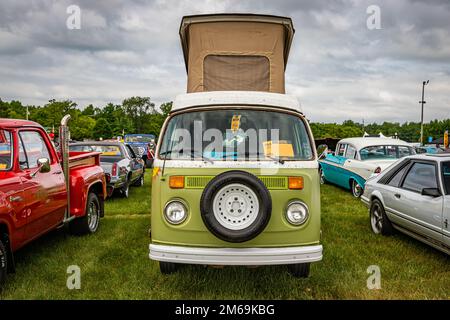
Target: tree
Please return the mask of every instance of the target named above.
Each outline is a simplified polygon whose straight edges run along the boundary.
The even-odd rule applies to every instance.
[[[92,132],[92,134],[93,138],[98,139],[106,139],[111,138],[113,134],[110,126],[108,122],[105,118],[98,118]]]

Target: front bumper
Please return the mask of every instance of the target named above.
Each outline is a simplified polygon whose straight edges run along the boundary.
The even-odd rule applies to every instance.
[[[160,261],[190,264],[217,265],[279,265],[314,262],[322,260],[322,245],[303,246],[293,247],[263,248],[211,248],[189,247],[149,244],[150,251],[149,255],[150,259]]]

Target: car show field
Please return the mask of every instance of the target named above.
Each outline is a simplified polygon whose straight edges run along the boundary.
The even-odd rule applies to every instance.
[[[387,238],[373,234],[370,228],[368,212],[363,203],[344,190],[331,185],[321,185],[322,215],[322,241],[324,249],[324,259],[312,265],[310,278],[297,280],[289,275],[285,266],[277,266],[253,268],[241,267],[225,267],[221,269],[199,266],[185,266],[173,275],[162,275],[159,270],[158,263],[148,258],[151,197],[151,172],[147,169],[144,188],[130,188],[130,199],[115,197],[105,202],[105,216],[97,233],[84,237],[82,242],[78,237],[70,237],[62,229],[54,231],[16,252],[16,274],[10,274],[1,294],[0,299],[450,299],[450,257],[399,232]],[[68,266],[80,266],[81,276],[81,288],[70,290],[66,284],[69,275]],[[367,281],[371,275],[366,270],[373,265],[380,267],[381,277],[381,289],[368,290]]]

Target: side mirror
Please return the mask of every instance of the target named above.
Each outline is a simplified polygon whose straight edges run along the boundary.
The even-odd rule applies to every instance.
[[[39,172],[42,173],[46,173],[50,172],[51,168],[50,166],[50,162],[48,158],[39,158],[37,161],[38,166],[39,168]]]
[[[328,153],[328,146],[324,144],[320,145],[319,145],[317,149],[318,155],[319,160],[325,158]]]
[[[442,196],[441,195],[441,193],[439,189],[437,188],[423,188],[421,194],[425,196],[438,197]]]

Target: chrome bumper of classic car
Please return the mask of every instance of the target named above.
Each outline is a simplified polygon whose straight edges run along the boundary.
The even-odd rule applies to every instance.
[[[215,265],[277,265],[303,263],[314,262],[322,260],[322,245],[301,246],[295,247],[261,248],[211,248],[191,247],[150,244],[149,248],[150,250],[149,257],[153,260],[177,263]]]

